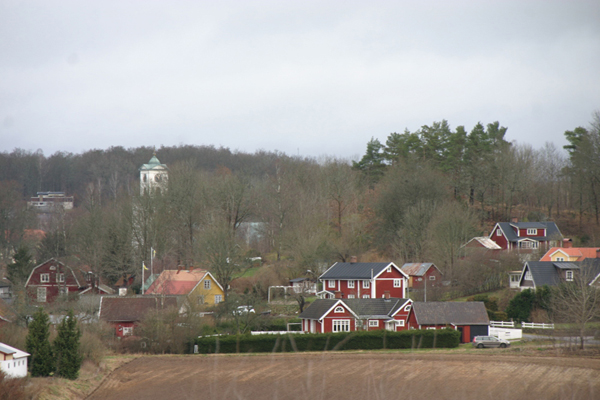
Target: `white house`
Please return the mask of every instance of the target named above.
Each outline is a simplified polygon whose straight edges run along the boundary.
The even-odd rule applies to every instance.
[[[17,378],[26,377],[28,368],[27,365],[28,360],[27,357],[31,355],[29,354],[0,342],[0,370],[8,377],[12,377]]]

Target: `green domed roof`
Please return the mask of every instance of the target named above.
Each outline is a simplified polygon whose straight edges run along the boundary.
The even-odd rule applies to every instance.
[[[167,167],[165,164],[161,164],[155,153],[153,155],[147,164],[143,164],[139,169],[140,170],[147,170],[154,169],[158,167],[160,168],[158,169],[167,169]]]

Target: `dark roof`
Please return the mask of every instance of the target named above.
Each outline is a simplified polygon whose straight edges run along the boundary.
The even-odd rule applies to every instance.
[[[146,313],[153,310],[161,310],[172,307],[177,307],[177,299],[174,297],[164,297],[102,297],[100,307],[100,319],[105,321],[114,322],[123,322],[138,321],[142,320]]]
[[[600,274],[600,259],[596,258],[592,259],[586,259],[582,261],[581,266],[582,273],[584,273],[586,277],[590,280],[590,285]]]
[[[384,269],[393,264],[389,262],[387,263],[336,263],[329,268],[326,272],[319,277],[319,279],[370,279],[383,271]]]
[[[421,276],[425,275],[429,268],[433,267],[441,273],[437,267],[432,263],[405,263],[401,268],[402,271],[411,276]]]
[[[509,242],[517,242],[524,239],[529,239],[543,241],[556,240],[563,237],[555,222],[521,222],[519,223],[497,222]],[[545,236],[539,236],[529,237],[517,236],[513,228],[516,227],[519,229],[535,228],[536,229],[546,229]]]
[[[316,299],[304,312],[299,315],[299,318],[312,319],[319,319],[339,301],[345,305],[360,318],[375,317],[381,318],[390,317],[401,307],[410,300],[402,298],[391,298],[387,300],[382,298],[368,298],[363,299]]]
[[[532,276],[532,279],[536,287],[540,287],[544,285],[555,286],[561,282],[560,269],[570,269],[575,270],[580,268],[581,262],[563,262],[541,261],[529,261],[525,263],[524,272],[527,267]],[[524,274],[522,278],[524,280]]]
[[[443,325],[447,324],[462,325],[489,325],[489,319],[483,302],[414,302],[412,310],[419,325]]]

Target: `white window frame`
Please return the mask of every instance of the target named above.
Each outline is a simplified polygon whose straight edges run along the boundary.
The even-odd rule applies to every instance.
[[[573,271],[571,270],[567,270],[566,273],[566,281],[573,281]]]
[[[437,278],[433,275],[429,276],[429,278],[430,281],[435,281],[436,279]]]
[[[349,332],[350,330],[350,320],[348,319],[337,319],[339,320],[334,319],[333,321],[332,319],[332,331],[335,332]]]
[[[497,229],[496,234],[496,236],[502,236],[502,231],[499,229]]]
[[[405,306],[404,309],[404,310],[408,312],[409,310],[410,312],[411,306],[410,304],[409,304]]]
[[[535,228],[527,228],[527,235],[530,236],[537,236],[537,231],[539,231]]]
[[[346,297],[349,299],[354,299],[356,298],[354,294],[350,294]]]
[[[363,280],[362,283],[362,288],[367,289],[371,288],[370,287],[370,280]]]
[[[391,273],[391,266],[388,266],[386,269],[387,274],[388,273]]]
[[[215,305],[218,304],[223,301],[222,295],[218,294],[216,296],[215,294],[214,301]]]
[[[379,320],[369,320],[369,327],[379,327]]]
[[[539,247],[539,243],[538,241],[534,241],[527,240],[519,242],[519,247],[523,249],[538,249]]]
[[[344,307],[340,306],[338,306],[334,309],[334,313],[344,313],[345,311]]]
[[[363,294],[362,297],[363,299],[368,298],[370,298],[370,295],[368,294]]]
[[[336,284],[335,286],[335,280],[328,280],[328,288],[335,288]]]
[[[64,295],[68,295],[68,291],[69,292],[67,287],[62,286],[60,287],[59,288],[59,295],[64,296]]]
[[[133,335],[133,327],[123,327],[122,334],[124,336],[129,336]]]
[[[354,280],[351,280],[347,281],[347,287],[350,288],[354,289],[355,287],[355,282]]]
[[[40,282],[43,283],[49,283],[50,281],[50,274],[48,273],[44,273],[40,274]]]
[[[405,321],[403,320],[396,320],[396,325],[402,327],[406,326],[405,325]]]
[[[64,273],[61,273],[57,274],[57,282],[62,283],[66,282],[65,281],[65,277]]]
[[[435,330],[438,328],[434,327],[427,327],[426,330]]]
[[[565,258],[563,257],[556,257],[556,261],[559,262],[564,262],[565,260]]]
[[[532,276],[530,271],[528,271],[530,270],[526,271],[524,278],[524,280],[527,280],[532,281]]]
[[[211,281],[207,279],[208,280],[204,280],[204,289],[206,290],[210,290],[211,288]]]
[[[402,286],[401,281],[401,279],[394,279],[393,282],[393,287],[396,288],[397,288]]]

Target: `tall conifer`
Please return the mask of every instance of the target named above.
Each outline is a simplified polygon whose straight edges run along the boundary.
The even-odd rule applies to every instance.
[[[29,325],[29,331],[26,340],[26,351],[31,355],[28,366],[32,376],[37,377],[51,375],[54,371],[54,360],[52,352],[52,347],[49,341],[49,317],[41,307],[34,315],[32,321]]]
[[[56,371],[57,375],[68,379],[77,379],[82,362],[82,358],[79,352],[79,348],[81,333],[76,321],[72,309],[64,319],[63,319],[58,328],[58,334],[53,344],[54,350],[56,357]]]

